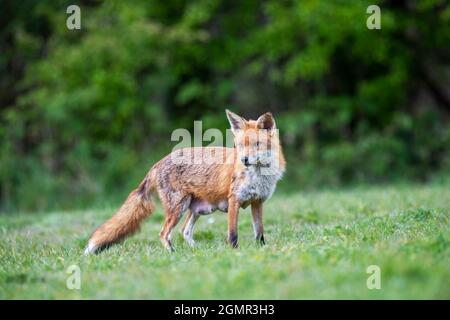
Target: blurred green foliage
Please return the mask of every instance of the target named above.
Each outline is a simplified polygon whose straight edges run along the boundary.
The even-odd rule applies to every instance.
[[[180,127],[192,129],[193,120],[203,120],[203,127],[226,128],[225,107],[252,119],[269,110],[274,113],[281,132],[289,163],[287,179],[298,187],[391,181],[397,179],[426,179],[435,173],[449,168],[450,68],[450,6],[445,0],[409,1],[375,1],[381,7],[381,30],[370,30],[366,27],[367,9],[374,1],[304,1],[252,0],[234,2],[221,0],[203,1],[152,0],[122,1],[80,1],[82,30],[68,30],[66,8],[74,1],[56,0],[2,1],[0,13],[0,207],[4,210],[33,210],[54,207],[77,207],[119,195],[121,199],[159,157],[169,152],[174,145],[170,140],[171,130]]]

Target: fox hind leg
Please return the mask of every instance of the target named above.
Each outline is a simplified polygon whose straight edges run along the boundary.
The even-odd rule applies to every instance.
[[[185,229],[192,214],[191,210],[189,210],[188,215],[186,217],[185,221],[184,221],[182,226],[180,230],[180,233],[183,235]]]
[[[190,210],[182,229],[182,234],[185,240],[189,245],[189,246],[193,247],[195,246],[195,242],[193,239],[193,232],[194,226],[199,217],[199,215],[191,211]]]
[[[190,201],[190,196],[182,199],[174,208],[164,206],[165,218],[164,223],[162,229],[160,233],[160,240],[163,245],[168,251],[173,252],[174,250],[173,245],[171,239],[172,232],[175,227],[178,223],[183,214],[187,209],[189,205]]]
[[[168,251],[173,252],[174,250],[173,245],[171,239],[171,234],[174,227],[176,226],[180,219],[180,215],[179,214],[169,213],[170,214],[166,214],[163,227],[160,233],[160,240],[162,244]]]

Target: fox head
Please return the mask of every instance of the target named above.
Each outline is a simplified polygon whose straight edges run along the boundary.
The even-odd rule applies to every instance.
[[[281,150],[278,133],[273,115],[269,112],[263,114],[256,120],[247,120],[226,109],[226,114],[231,126],[231,129],[234,135],[234,139],[235,147],[237,151],[238,161],[241,161],[244,166],[268,167],[274,165],[280,165],[280,161],[284,161]]]

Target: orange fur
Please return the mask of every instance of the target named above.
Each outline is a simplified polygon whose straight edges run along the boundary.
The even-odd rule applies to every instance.
[[[229,224],[229,241],[231,245],[237,246],[237,220],[239,208],[251,204],[254,218],[255,235],[263,244],[264,240],[262,233],[262,203],[270,196],[286,165],[278,138],[273,117],[270,113],[266,113],[257,120],[246,121],[233,113],[226,111],[235,136],[235,148],[211,147],[199,147],[179,149],[174,151],[153,166],[138,188],[132,191],[124,203],[115,215],[94,231],[90,239],[85,253],[96,252],[123,239],[138,230],[140,224],[154,209],[154,205],[150,195],[157,193],[160,199],[165,212],[165,220],[160,235],[161,242],[169,250],[173,249],[170,237],[173,229],[180,219],[184,211],[191,210],[182,229],[186,229],[189,223],[193,226],[199,215],[210,213],[217,209],[228,212]],[[257,157],[258,151],[255,146],[262,144],[267,150],[276,151],[278,155],[279,176],[272,180],[257,175],[257,166],[251,166],[242,162],[242,157]],[[204,162],[210,156],[220,157],[222,161],[214,163]],[[264,193],[266,180],[273,184],[267,195]],[[263,190],[263,196],[259,196],[257,191],[254,196],[250,191],[258,187]],[[197,156],[203,161],[197,164],[194,160]],[[192,238],[192,229],[188,235]],[[177,163],[176,159],[184,159]]]
[[[131,192],[124,203],[115,215],[94,231],[89,241],[89,245],[86,251],[87,253],[98,251],[124,239],[125,237],[134,233],[138,230],[141,222],[154,211],[154,204],[151,198],[142,193],[145,189],[146,180],[144,180],[139,187]]]

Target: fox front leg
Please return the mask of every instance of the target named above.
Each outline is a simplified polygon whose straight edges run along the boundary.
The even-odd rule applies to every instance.
[[[262,202],[259,201],[257,202],[252,203],[251,207],[253,222],[253,227],[256,241],[260,244],[263,245],[265,244],[264,235],[264,230],[262,216],[263,212],[262,207]]]
[[[239,205],[235,198],[233,196],[229,198],[228,205],[228,241],[230,245],[234,248],[238,248],[238,239],[237,228],[239,209]]]

